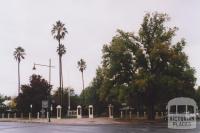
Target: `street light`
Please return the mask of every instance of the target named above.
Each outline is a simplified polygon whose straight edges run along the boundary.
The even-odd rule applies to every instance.
[[[51,59],[49,59],[49,65],[38,64],[34,63],[33,70],[36,70],[36,66],[42,66],[50,68],[49,69],[49,86],[51,83],[51,68],[53,68],[55,67],[51,65]]]
[[[31,104],[30,103],[31,115],[30,116],[32,120],[32,109],[33,105]]]
[[[70,91],[71,91],[69,87],[68,90],[68,115],[69,117],[70,107]]]
[[[51,84],[51,68],[53,68],[55,67],[51,65],[51,59],[49,59],[49,65],[38,64],[34,63],[33,70],[36,70],[36,66],[42,66],[50,68],[49,69],[49,87]],[[49,88],[48,104],[48,108],[49,118],[49,123],[51,120],[50,119],[51,115],[50,111],[51,109],[50,110],[51,106],[50,108],[51,104],[50,102],[51,100],[50,95],[51,97],[50,90]]]
[[[52,116],[53,106],[51,103],[50,112],[51,114],[48,115]]]
[[[53,107],[51,103],[50,111],[51,109],[51,113],[53,111]]]

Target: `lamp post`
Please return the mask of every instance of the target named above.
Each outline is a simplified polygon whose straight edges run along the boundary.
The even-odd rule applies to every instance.
[[[51,116],[52,114],[53,108],[52,103],[50,108],[51,112]]]
[[[49,69],[49,87],[51,84],[51,68],[53,68],[55,67],[51,65],[51,59],[49,59],[49,65],[38,64],[34,63],[33,70],[36,70],[36,66],[42,66],[50,68]],[[48,118],[49,122],[51,122],[50,118],[51,116],[50,109],[51,111],[50,107],[51,109],[50,105],[51,107],[51,89],[49,89],[49,90],[48,94],[49,92],[48,100],[48,108],[49,118],[48,116],[49,120]]]
[[[69,117],[70,107],[70,93],[71,91],[69,87],[68,90],[68,115]]]
[[[31,103],[30,105],[31,113],[29,117],[31,118],[32,121],[32,109],[33,105]]]

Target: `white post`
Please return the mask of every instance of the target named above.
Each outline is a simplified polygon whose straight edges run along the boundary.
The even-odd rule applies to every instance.
[[[112,120],[113,116],[113,107],[110,103],[109,106],[109,118],[111,118]]]
[[[156,112],[156,119],[158,119],[158,112]]]
[[[121,115],[120,116],[122,120],[123,117],[123,111],[121,109]]]
[[[94,118],[93,113],[93,105],[89,105],[89,118]]]
[[[129,118],[132,119],[132,113],[133,112],[129,111]]]
[[[144,112],[144,118],[146,118],[146,112]]]
[[[68,88],[68,113],[70,111],[70,88]],[[69,115],[70,114],[68,114],[68,115]]]
[[[23,113],[21,113],[21,119],[23,119]]]
[[[139,118],[139,112],[137,112],[137,118]]]
[[[31,113],[29,113],[29,120],[31,120]]]
[[[77,108],[77,118],[82,118],[82,109],[80,105],[78,105]]]
[[[61,112],[62,114],[61,110],[63,108],[59,105],[55,108],[57,108],[57,119],[61,119]]]
[[[2,113],[2,118],[4,118],[4,113]]]
[[[15,112],[14,114],[14,118],[16,118],[17,117]]]
[[[37,119],[40,119],[40,113],[38,111],[37,115]]]
[[[163,118],[163,112],[161,112],[161,118]]]
[[[10,113],[8,113],[8,120],[10,117]]]
[[[47,115],[46,117],[48,120],[49,116],[49,112],[47,112]]]

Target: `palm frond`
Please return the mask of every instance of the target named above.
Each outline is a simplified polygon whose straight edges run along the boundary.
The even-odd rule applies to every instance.
[[[64,45],[62,44],[60,44],[60,48],[58,45],[57,49],[58,55],[62,56],[63,55],[66,53],[66,49]]]
[[[79,71],[83,72],[86,68],[86,63],[83,59],[79,59],[81,60],[77,62],[79,70]]]
[[[53,25],[53,27],[51,31],[52,34],[54,39],[58,40],[58,41],[62,39],[64,39],[66,33],[68,33],[66,27],[65,29],[65,24],[64,24],[59,20],[60,21],[56,21],[56,25]]]
[[[20,47],[15,48],[15,50],[13,54],[15,59],[19,62],[22,61],[20,60],[26,58],[24,57],[25,53],[25,51],[22,47],[18,46]]]

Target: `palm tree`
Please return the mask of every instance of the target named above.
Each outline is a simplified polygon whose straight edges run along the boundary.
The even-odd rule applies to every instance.
[[[83,93],[83,100],[85,103],[84,94],[84,77],[83,72],[86,68],[86,62],[82,59],[81,58],[79,62],[78,60],[78,64],[77,62],[79,70],[81,73],[82,77],[82,81]]]
[[[62,53],[61,55],[62,51],[61,53],[62,47],[61,40],[63,40],[65,36],[66,33],[68,33],[66,28],[65,27],[65,23],[64,25],[61,21],[57,21],[55,25],[53,25],[53,27],[51,31],[52,34],[55,40],[56,39],[58,42],[58,49],[57,49],[59,57],[59,83],[60,87],[59,87],[60,103],[62,107],[62,100],[61,95],[62,97],[61,91],[63,90],[62,85]]]
[[[20,82],[20,64],[21,60],[25,58],[24,55],[25,55],[25,51],[22,47],[18,46],[20,47],[15,48],[14,54],[13,52],[14,57],[18,63],[18,96],[20,92],[20,85],[21,87]]]

